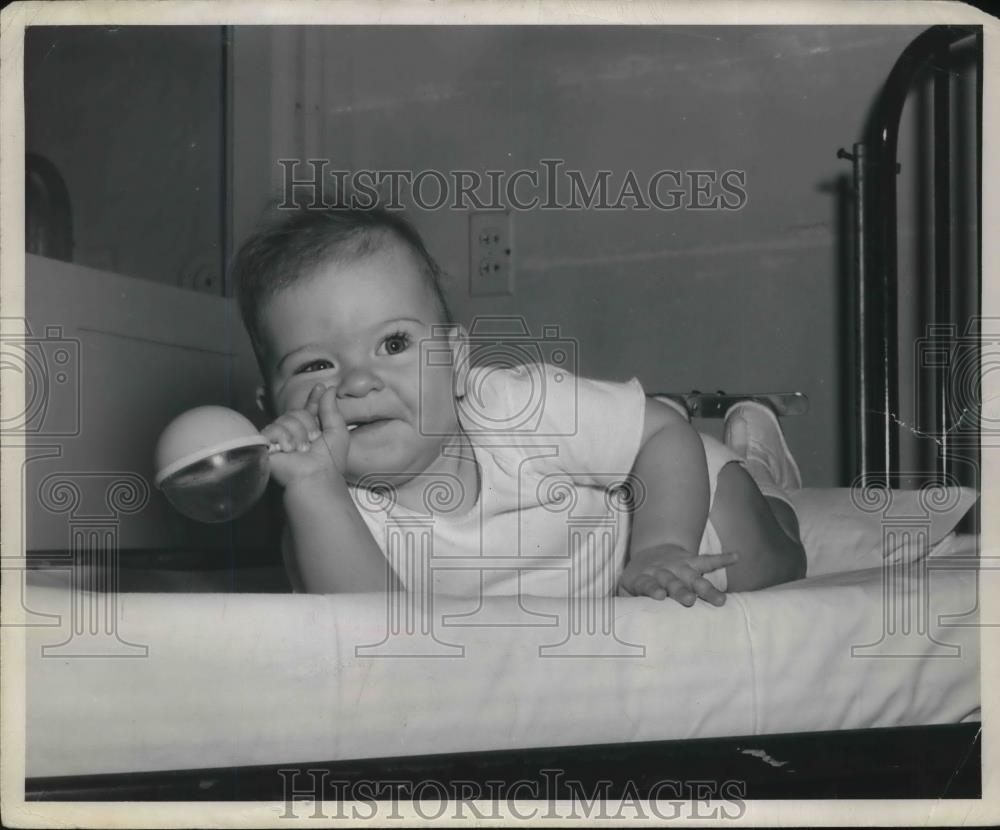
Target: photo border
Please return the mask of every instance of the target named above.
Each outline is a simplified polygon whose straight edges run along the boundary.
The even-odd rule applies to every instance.
[[[929,25],[946,23],[982,25],[984,32],[983,135],[1000,134],[994,79],[1000,78],[1000,25],[994,18],[961,3],[913,2],[797,2],[638,3],[630,5],[613,2],[406,2],[369,4],[355,0],[336,2],[168,2],[33,2],[14,4],[2,10],[0,121],[3,133],[0,161],[2,239],[0,302],[5,317],[24,316],[24,222],[23,37],[25,24],[137,25],[314,24],[502,24],[813,25]],[[4,573],[0,588],[4,623],[0,630],[2,649],[2,700],[3,748],[0,787],[4,825],[29,827],[54,825],[179,827],[216,826],[284,827],[284,803],[235,802],[209,803],[24,803],[25,629],[16,625],[22,614],[18,581]],[[1000,629],[982,627],[983,795],[982,800],[885,800],[750,802],[739,819],[679,821],[704,826],[738,823],[815,826],[827,824],[988,824],[1000,822],[1000,776],[998,772]],[[5,552],[20,549],[24,511],[20,480],[24,457],[23,447],[4,447],[2,466],[2,546]],[[1000,258],[1000,233],[982,233],[983,316],[1000,315],[1000,283],[995,270]],[[996,453],[983,453],[982,504],[996,504],[998,472]],[[983,140],[982,182],[1000,182],[1000,141]],[[983,186],[982,228],[1000,228],[1000,190]],[[982,510],[982,546],[1000,541],[1000,513]],[[0,402],[4,412],[21,412],[24,388],[4,382]],[[997,577],[983,574],[982,606],[986,615],[998,606]],[[1000,399],[1000,377],[996,374],[983,376],[983,400]],[[404,824],[424,823],[419,814],[401,806]],[[349,822],[316,819],[312,826],[334,826]]]

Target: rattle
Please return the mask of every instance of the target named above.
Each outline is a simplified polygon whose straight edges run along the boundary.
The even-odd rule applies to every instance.
[[[262,496],[270,476],[269,455],[280,449],[278,444],[270,444],[248,419],[233,410],[219,406],[201,406],[183,413],[173,420],[161,434],[155,453],[156,469],[155,484],[179,512],[197,521],[212,523],[230,521],[246,513]]]

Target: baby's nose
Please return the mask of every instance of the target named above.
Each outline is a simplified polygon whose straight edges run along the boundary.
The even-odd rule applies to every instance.
[[[343,375],[337,390],[338,397],[359,397],[382,388],[382,382],[376,374],[366,367],[357,367],[350,370]]]

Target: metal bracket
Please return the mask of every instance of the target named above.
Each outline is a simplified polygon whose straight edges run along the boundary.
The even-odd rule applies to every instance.
[[[693,390],[688,393],[671,393],[665,392],[649,393],[649,397],[668,399],[684,408],[690,417],[711,418],[723,418],[731,406],[742,401],[754,401],[770,407],[780,417],[803,415],[808,412],[809,404],[807,396],[801,392],[781,393],[753,393],[731,394],[720,391],[713,393],[703,393],[698,390]]]

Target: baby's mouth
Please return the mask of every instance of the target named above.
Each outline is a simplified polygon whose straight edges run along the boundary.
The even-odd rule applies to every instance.
[[[376,428],[381,425],[386,423],[391,419],[381,418],[377,418],[369,420],[351,422],[347,424],[348,431],[353,433],[359,430],[366,431]]]

